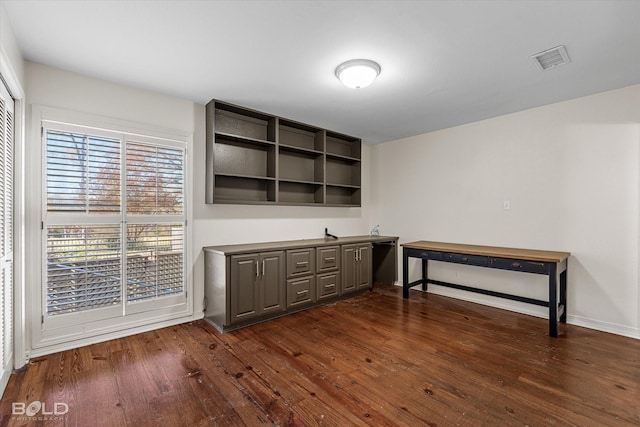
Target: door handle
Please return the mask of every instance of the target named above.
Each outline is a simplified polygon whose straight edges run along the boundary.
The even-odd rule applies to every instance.
[[[259,277],[259,261],[256,261],[256,277]]]
[[[266,275],[265,274],[265,260],[262,260],[262,276]]]

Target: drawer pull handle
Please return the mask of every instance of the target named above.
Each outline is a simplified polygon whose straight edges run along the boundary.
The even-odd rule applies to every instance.
[[[303,295],[309,292],[307,291],[309,290],[304,290],[300,291],[297,291],[296,294],[299,295]]]
[[[335,257],[326,257],[324,260],[325,264],[326,262],[335,261]]]
[[[328,284],[330,285],[325,285],[325,289],[328,288],[334,288],[335,286],[335,284]]]
[[[303,261],[305,262],[296,262],[296,266],[304,266],[308,265],[308,261]]]
[[[521,263],[519,262],[514,262],[510,265],[512,265],[512,267],[519,268],[521,267]]]
[[[461,259],[465,262],[469,261],[468,260],[468,257],[464,257]]]
[[[541,262],[530,262],[530,264],[540,266],[544,266],[545,264]]]

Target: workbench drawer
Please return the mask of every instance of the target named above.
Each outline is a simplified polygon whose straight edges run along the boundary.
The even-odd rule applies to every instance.
[[[317,249],[317,273],[332,271],[340,268],[340,259],[341,259],[339,246],[330,246],[328,247],[321,247]]]
[[[287,276],[288,278],[314,274],[315,249],[308,249],[288,250],[287,253]]]
[[[489,259],[487,256],[475,255],[460,254],[454,253],[443,253],[443,260],[449,262],[464,264],[487,267],[489,265]]]
[[[549,269],[547,263],[541,262],[518,260],[519,259],[499,258],[491,258],[491,267],[495,268],[518,271],[534,273],[541,274],[549,274]]]
[[[313,302],[315,299],[315,283],[314,276],[297,279],[291,279],[287,281],[287,308]]]
[[[409,249],[409,256],[419,258],[433,260],[443,260],[443,253],[438,251],[425,250],[415,249]]]

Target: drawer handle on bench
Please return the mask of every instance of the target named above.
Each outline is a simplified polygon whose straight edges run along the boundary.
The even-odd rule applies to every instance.
[[[514,262],[510,265],[513,267],[517,268],[521,267],[521,263],[519,262]]]

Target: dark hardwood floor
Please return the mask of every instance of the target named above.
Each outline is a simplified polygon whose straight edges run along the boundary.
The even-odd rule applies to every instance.
[[[134,426],[255,426],[259,425],[390,426],[502,426],[507,425],[550,426],[613,426],[640,425],[640,341],[569,325],[560,325],[560,338],[548,338],[546,320],[412,290],[410,300],[402,300],[400,287],[376,286],[374,292],[222,335],[202,320],[38,358],[12,376],[1,403],[2,425]],[[58,420],[28,422],[11,415],[12,402],[65,402],[70,410]]]

